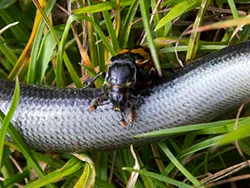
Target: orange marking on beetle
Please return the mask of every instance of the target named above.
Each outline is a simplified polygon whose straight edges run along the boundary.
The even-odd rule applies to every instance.
[[[149,59],[150,58],[150,54],[149,53],[145,51],[145,49],[141,47],[141,48],[132,49],[130,52],[135,54],[139,54],[145,58],[145,59]]]
[[[120,51],[116,54],[123,54],[129,52],[129,49],[124,49]]]

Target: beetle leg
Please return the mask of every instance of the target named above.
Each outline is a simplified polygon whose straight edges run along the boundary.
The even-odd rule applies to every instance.
[[[109,89],[104,83],[102,86],[102,90],[104,94],[103,97],[104,99],[108,99],[108,93]]]
[[[127,124],[124,117],[124,113],[123,109],[118,110],[120,111],[121,117],[121,121],[120,119],[121,124],[125,129],[127,125]]]
[[[122,111],[120,112],[121,114],[121,121],[120,119],[121,125],[125,128],[126,128],[127,124],[124,118],[124,115]]]
[[[157,72],[155,68],[153,67],[148,71],[148,75],[152,76],[156,74]]]
[[[129,107],[129,115],[128,120],[129,118],[129,122],[132,126],[135,123],[137,116],[136,110],[139,105],[141,104],[143,99],[141,95],[139,94],[137,95],[131,95],[129,96],[131,100],[129,101],[133,101],[129,104],[128,103]]]
[[[91,110],[89,111],[94,111],[96,108],[102,104],[102,98],[100,97],[93,99],[89,108]]]
[[[106,94],[107,92],[105,88],[104,90],[105,84],[102,85],[102,90],[104,94],[102,97],[99,97],[95,99],[93,99],[89,108],[92,111],[94,111],[98,106],[103,105],[104,105],[103,101],[107,99],[107,94]],[[88,80],[86,87],[85,85],[84,89],[90,87],[91,87],[91,86],[96,80],[97,79],[100,77],[104,77],[106,73],[102,72],[101,72],[98,74],[93,78],[89,81]]]
[[[153,81],[154,83],[157,77],[158,79],[158,75],[156,70],[153,66],[145,75],[144,77],[145,79],[145,85],[148,86],[152,85]]]
[[[90,111],[93,111],[97,108],[98,104],[98,100],[97,99],[93,99],[91,102],[91,105],[89,107]]]
[[[93,110],[97,109],[98,106],[105,105],[110,103],[110,101],[107,101],[105,97],[103,96],[101,97],[100,97],[93,99],[91,103],[89,108],[90,110],[91,111],[95,111]]]
[[[137,114],[133,105],[132,105],[129,110],[129,122],[132,126],[136,120],[137,116]]]
[[[104,77],[105,75],[105,73],[103,72],[98,73],[95,77],[91,78],[93,79],[88,80],[86,86],[85,85],[84,89],[87,88],[91,87],[96,80],[100,77]]]

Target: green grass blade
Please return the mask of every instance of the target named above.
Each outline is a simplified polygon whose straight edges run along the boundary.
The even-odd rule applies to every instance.
[[[200,130],[195,133],[200,134],[215,134],[228,133],[234,131],[235,123],[236,121],[231,122],[233,123],[229,123],[229,122],[223,126],[211,127],[209,127],[205,129]],[[250,124],[250,118],[248,117],[244,118],[239,119],[239,126],[243,126],[248,125]]]
[[[114,2],[110,2],[98,3],[98,4],[85,7],[84,8],[76,9],[72,12],[75,14],[79,14],[90,13],[95,13],[99,12],[106,11],[113,9],[116,7],[116,3],[113,1]],[[121,4],[121,7],[128,6],[134,1],[132,0],[122,0],[120,4]]]
[[[108,176],[107,172],[109,168],[109,152],[105,152],[101,151],[102,152],[98,152],[96,157],[95,164],[95,168],[101,170],[98,170],[96,176],[101,179],[106,181],[108,180]]]
[[[194,33],[191,33],[190,39],[189,41],[188,48],[186,56],[186,62],[191,61],[189,60],[194,60],[196,55],[197,50],[199,46],[197,45],[199,44],[198,42],[200,37],[200,33],[196,32],[192,32]],[[195,30],[200,26],[202,25],[205,13],[206,13],[206,10],[211,1],[212,0],[202,0],[202,2],[197,15],[194,23],[193,28]]]
[[[48,65],[50,61],[55,49],[57,44],[51,32],[49,32],[43,37],[42,42],[39,48],[38,56],[36,57],[36,61],[34,61],[35,65],[34,69],[32,70],[30,70],[31,76],[34,80],[34,82],[35,83],[37,84],[41,84]],[[55,26],[56,33],[59,38],[62,36],[62,29],[60,25],[58,29]],[[32,81],[31,79],[28,83],[33,83]],[[29,76],[27,79],[27,83],[29,79]],[[33,62],[30,62],[30,66],[31,64]]]
[[[149,23],[149,16],[147,6],[148,1],[140,0],[140,8],[145,31],[147,39],[147,42],[150,49],[151,55],[153,59],[157,70],[159,75],[160,75],[161,77],[162,73],[158,56],[156,48],[154,42],[152,34],[152,30]]]
[[[69,58],[65,52],[63,55],[63,57],[64,61],[67,68],[72,79],[74,83],[77,88],[82,88],[83,86],[83,84],[80,79],[72,64],[71,63]]]
[[[115,8],[115,3],[109,2],[105,2],[103,3],[99,3],[95,5],[88,6],[83,8],[77,9],[73,11],[74,14],[78,14],[91,13],[95,13],[105,11],[111,10],[111,9]]]
[[[249,156],[250,156],[250,147],[248,138],[244,139],[238,140],[238,145],[239,143],[240,148],[243,152]]]
[[[139,1],[138,0],[134,0],[134,1],[131,5],[127,13],[127,15],[123,24],[122,23],[122,28],[121,30],[119,39],[120,45],[123,48],[128,47],[128,42],[132,26],[133,18],[134,18],[139,5]]]
[[[135,137],[152,137],[167,136],[173,134],[183,133],[192,131],[196,131],[200,130],[209,129],[212,127],[212,129],[215,128],[220,127],[224,127],[228,125],[228,124],[232,124],[236,122],[235,121],[234,119],[230,120],[226,120],[214,122],[198,124],[181,126],[179,127],[169,128],[151,132],[138,135]],[[242,118],[241,117],[240,122],[247,119],[250,119],[250,118]]]
[[[108,29],[109,35],[110,37],[115,51],[118,52],[120,49],[118,41],[116,35],[115,31],[113,27],[112,21],[111,21],[109,12],[107,11],[103,11],[103,14],[107,29]]]
[[[239,18],[235,3],[235,1],[233,0],[227,0],[231,10],[234,18],[237,19]]]
[[[199,185],[201,185],[201,184],[189,171],[185,168],[184,167],[174,156],[167,146],[165,144],[161,143],[158,144],[161,149],[170,160],[176,167],[177,168],[182,172],[185,177],[197,187],[204,187]]]
[[[162,4],[163,7],[168,6],[175,5],[179,3],[183,2],[183,0],[167,0],[169,1],[164,1]]]
[[[38,1],[33,1],[36,7],[39,11],[43,18],[50,31],[53,35],[57,43],[59,44],[59,40],[54,29],[54,28],[51,23],[43,8],[41,7]]]
[[[97,177],[96,180],[96,184],[95,185],[100,187],[111,188],[115,188],[117,187],[112,184],[108,183],[108,182],[101,179]]]
[[[13,65],[15,65],[16,62],[18,58],[17,55],[13,52],[14,51],[10,49],[6,44],[2,43],[1,45],[0,43],[0,52],[3,53],[3,54],[8,61]],[[0,36],[0,39],[3,40],[4,40],[4,38]]]
[[[161,2],[158,6],[159,1],[155,0],[151,0],[151,4],[152,10],[153,10],[157,9],[156,10],[153,20],[154,25],[153,23],[153,25],[155,26],[159,23],[161,16],[160,18],[160,13],[157,11],[160,11],[160,8]],[[156,37],[164,36],[164,28],[160,28],[162,29],[158,29],[156,32]],[[166,25],[165,28],[166,30]]]
[[[45,163],[51,166],[52,167],[57,168],[61,168],[64,164],[64,162],[60,160],[53,158],[50,157],[45,154],[40,153],[35,151],[31,151],[31,152],[35,159]],[[22,152],[21,148],[20,148],[16,145],[10,142],[6,141],[5,140],[5,145],[10,147],[17,151]]]
[[[25,186],[25,188],[29,188],[42,187],[56,181],[61,179],[62,178],[70,175],[73,174],[83,167],[83,163],[76,158],[73,157],[61,168],[52,172],[45,176],[40,178],[37,180],[30,183]]]
[[[222,138],[222,136],[217,136],[209,139],[207,139],[191,146],[188,148],[180,152],[176,158],[180,159],[178,160],[182,159],[183,162],[186,158],[185,157],[189,158],[191,156],[188,156],[194,154],[194,153],[210,147],[215,146],[218,144],[218,140]],[[172,163],[170,163],[165,169],[163,173],[164,175],[168,175],[175,167],[176,166]]]
[[[88,22],[87,25],[87,31],[88,41],[89,51],[91,62],[93,67],[102,66],[103,63],[104,65],[104,61],[100,61],[100,57],[101,55],[98,50],[101,44],[97,42],[100,40],[100,39],[98,35],[96,35],[95,29],[92,23]],[[92,15],[90,15],[90,19],[92,19],[98,26],[99,24],[98,15],[94,14]],[[92,1],[88,0],[88,4],[89,3]]]
[[[164,182],[174,185],[178,187],[189,188],[193,187],[189,185],[184,183],[170,178],[163,175],[157,174],[158,173],[149,172],[145,170],[136,170],[132,168],[129,168],[125,167],[122,169],[132,172],[139,172],[141,176],[142,175],[143,175],[147,177],[148,177]]]
[[[220,139],[218,143],[220,145],[224,145],[235,141],[246,137],[250,135],[250,122],[247,122],[245,125],[241,126],[240,126],[235,130],[232,132],[227,134]]]
[[[5,22],[7,24],[11,23],[16,22],[17,18],[22,16],[19,10],[18,11],[16,7],[10,6],[12,7],[10,7],[6,9],[0,9],[0,16]],[[24,23],[20,21],[18,25],[18,27],[11,27],[10,30],[14,35],[17,39],[23,40],[27,41],[29,37],[29,30],[25,27]]]
[[[92,23],[96,30],[96,31],[102,40],[107,49],[111,54],[112,56],[116,54],[116,53],[110,44],[104,33],[102,31],[100,27],[91,19],[87,16],[83,15],[71,15],[68,20],[65,27],[62,37],[59,47],[57,57],[56,66],[57,64],[56,71],[56,81],[58,86],[61,87],[63,86],[62,73],[62,63],[65,51],[64,52],[65,45],[69,30],[71,29],[71,25],[73,21],[80,20],[86,20]],[[69,62],[65,62],[66,66],[69,67],[71,66]]]
[[[212,51],[210,52],[220,50],[228,46],[226,45],[200,45],[198,51]],[[188,46],[184,46],[184,45],[182,46],[178,46],[177,48],[175,47],[169,47],[163,48],[158,52],[160,53],[164,53],[175,52],[175,50],[179,51],[177,52],[188,51]]]
[[[201,150],[212,147],[213,146],[217,145],[219,140],[224,136],[222,135],[218,136],[216,136],[209,139],[207,139],[203,141],[191,146],[188,148],[184,150],[178,155],[180,159],[184,157],[194,153]]]
[[[73,67],[66,53],[67,52],[63,52],[59,57],[62,59],[64,59],[65,64],[74,83],[76,86],[77,87],[83,87],[83,83],[82,85],[81,81]],[[59,45],[60,42],[59,39],[56,34],[55,30],[50,22],[50,21],[46,14],[42,8],[39,4],[38,2],[34,1],[34,3],[39,10],[49,29],[52,34],[53,35],[56,42]],[[60,81],[59,83],[58,81],[59,86],[58,84],[59,87],[63,87],[64,85],[62,81],[62,74],[59,74],[58,77]],[[61,72],[60,73],[62,72],[62,67],[59,67]],[[65,47],[65,43],[64,46],[62,47]],[[58,64],[57,65],[58,67]]]
[[[16,0],[4,0],[0,1],[0,9],[5,9],[14,3]]]
[[[87,162],[85,163],[84,170],[81,176],[75,186],[75,188],[89,187],[93,187],[95,183],[96,173],[95,166],[91,158],[88,156],[84,154],[72,154],[82,161],[83,161]]]
[[[201,1],[202,0],[195,0],[187,1],[189,0],[184,0],[179,3],[172,8],[171,9],[167,14],[167,15],[162,18],[157,25],[156,24],[155,31],[163,27],[169,22],[173,20],[179,16],[193,8],[194,8],[200,5]]]
[[[115,27],[115,32],[117,37],[119,36],[121,27],[121,13],[120,0],[116,0],[116,7],[115,11],[116,9],[115,20],[115,24],[116,22]]]
[[[39,65],[41,61],[39,58],[40,58],[42,53],[38,51],[42,51],[41,47],[41,42],[45,26],[45,22],[46,21],[42,20],[39,26],[35,37],[33,43],[31,53],[30,61],[28,69],[27,78],[26,82],[29,83],[36,83],[40,84],[41,82],[39,78],[41,75],[40,70],[43,70]],[[45,14],[48,15],[51,11],[56,1],[57,0],[53,0],[49,1],[44,10]],[[52,49],[54,48],[51,48],[49,52],[50,52],[54,51]],[[41,63],[44,65],[47,63],[43,63]],[[55,40],[54,38],[50,40]],[[43,42],[42,42],[43,45],[45,43]],[[48,56],[46,57],[49,57],[49,53]],[[42,61],[44,62],[46,60]]]
[[[197,29],[196,28],[196,32],[202,32],[210,30],[220,29],[221,28],[225,29],[226,28],[230,28],[234,26],[236,26],[245,25],[250,23],[250,18],[247,16],[243,17],[241,17],[237,19],[231,19],[223,21],[217,22],[207,25],[202,26]],[[194,32],[194,30],[190,30],[185,33],[188,34]],[[224,38],[223,41],[225,41]],[[228,37],[227,35],[226,37]]]
[[[29,174],[28,170],[23,171],[25,172],[19,173],[11,177],[7,178],[2,182],[2,186],[5,187],[11,187],[13,184],[21,182],[25,179],[23,178],[28,178]]]
[[[88,163],[86,163],[84,169],[84,170],[81,176],[75,186],[75,188],[89,187],[93,187],[94,183],[95,182],[90,180],[91,178],[91,173],[92,175],[90,167]]]

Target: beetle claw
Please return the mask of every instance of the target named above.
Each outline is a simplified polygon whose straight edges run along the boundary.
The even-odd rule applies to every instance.
[[[102,100],[99,96],[98,98],[92,100],[90,107],[89,106],[90,111],[92,111],[96,110],[98,106],[102,105]]]
[[[125,120],[123,118],[121,121],[121,125],[125,128],[126,128],[127,124]]]

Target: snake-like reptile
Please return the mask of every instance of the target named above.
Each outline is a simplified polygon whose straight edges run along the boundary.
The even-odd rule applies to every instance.
[[[21,84],[21,95],[19,104],[12,119],[12,123],[21,134],[28,146],[35,149],[47,151],[72,151],[77,152],[82,151],[105,150],[111,150],[125,147],[131,144],[138,144],[153,141],[151,138],[134,138],[135,135],[161,129],[175,127],[183,125],[207,122],[240,105],[250,96],[250,40],[221,50],[203,57],[180,71],[173,79],[156,85],[148,90],[137,110],[138,117],[133,125],[125,128],[120,123],[120,113],[115,112],[110,105],[99,106],[96,111],[90,112],[89,106],[93,98],[102,95],[99,89],[62,89]],[[10,104],[15,85],[13,81],[0,80],[0,108],[5,114]]]

